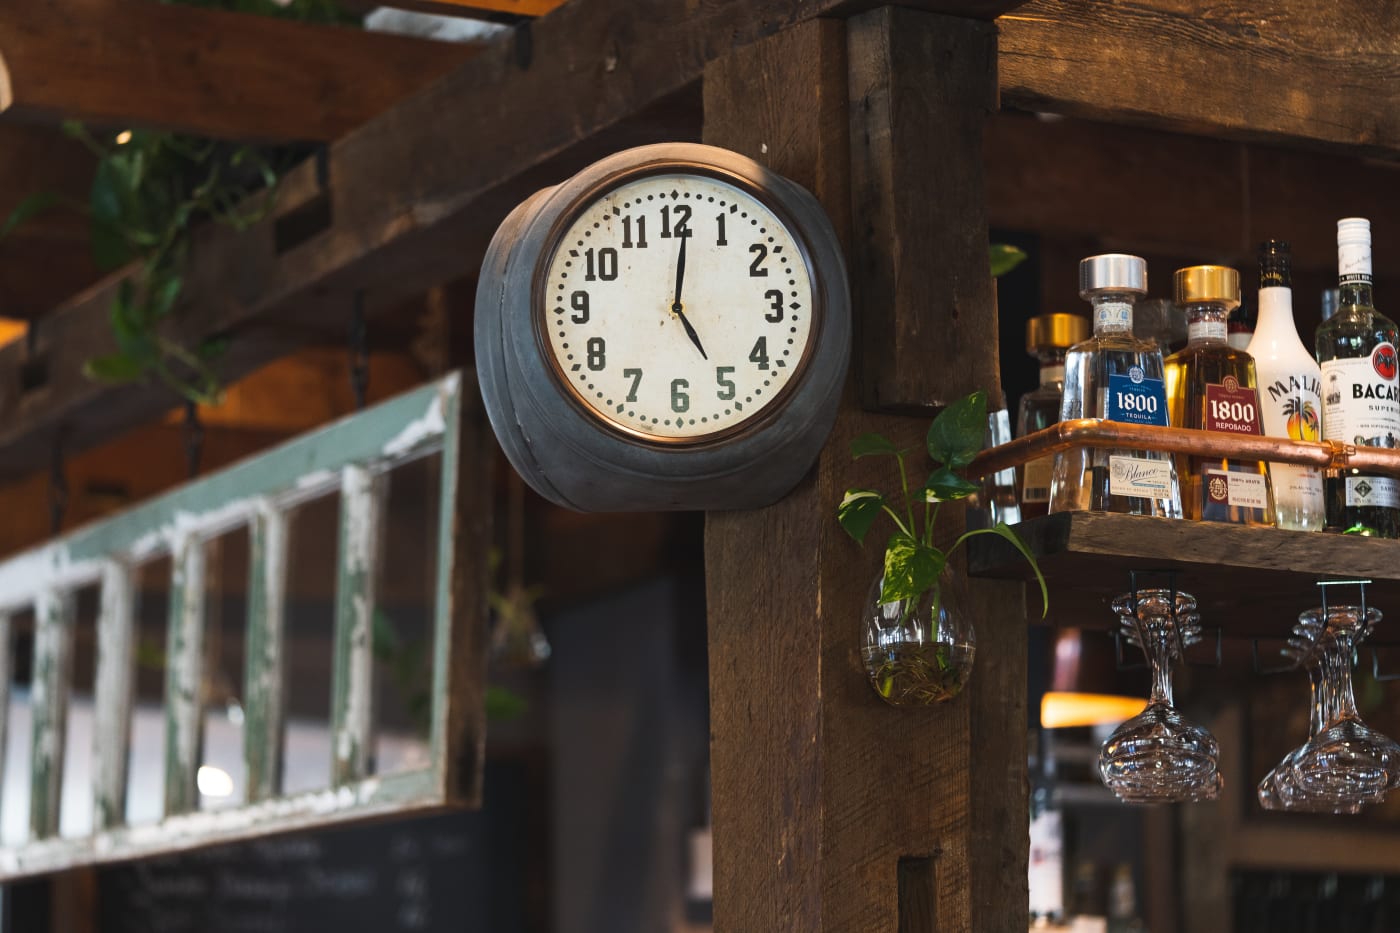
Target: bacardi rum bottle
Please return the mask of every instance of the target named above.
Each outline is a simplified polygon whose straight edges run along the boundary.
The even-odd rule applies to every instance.
[[[1104,254],[1083,259],[1079,271],[1080,294],[1093,304],[1093,336],[1068,351],[1060,420],[1095,418],[1134,424],[1166,426],[1168,422],[1161,352],[1156,342],[1135,337],[1132,330],[1133,305],[1147,290],[1146,262],[1139,257],[1121,254]],[[1175,468],[1170,454],[1129,448],[1109,449],[1081,447],[1057,454],[1052,478],[1050,512],[1095,510],[1175,518],[1181,518],[1181,505]]]
[[[1234,268],[1201,264],[1177,270],[1174,279],[1175,298],[1188,320],[1188,345],[1165,360],[1167,392],[1173,427],[1243,435],[1262,434],[1254,362],[1249,354],[1228,344],[1227,317],[1240,301],[1239,276]],[[1177,472],[1182,485],[1182,503],[1189,519],[1261,525],[1274,523],[1267,464],[1223,456],[1209,457],[1180,455],[1177,460]]]
[[[1086,339],[1090,333],[1089,321],[1081,315],[1058,313],[1034,316],[1027,323],[1027,352],[1039,359],[1040,385],[1021,397],[1018,410],[1017,437],[1023,436],[1051,426],[1060,419],[1065,376],[1065,360],[1068,349]],[[1046,456],[1029,462],[1019,470],[1021,514],[1024,519],[1047,514],[1054,457]]]
[[[1264,434],[1314,442],[1321,440],[1321,372],[1312,354],[1299,338],[1293,318],[1289,243],[1270,239],[1259,246],[1259,267],[1258,318],[1255,334],[1247,349],[1255,362]],[[1325,526],[1325,511],[1322,469],[1303,465],[1270,463],[1269,469],[1273,490],[1277,526],[1290,530],[1319,531]]]
[[[1370,223],[1361,217],[1338,220],[1339,296],[1337,312],[1317,328],[1315,349],[1322,376],[1324,438],[1349,445],[1391,448],[1400,446],[1400,383],[1397,379],[1397,326],[1373,308]],[[1351,469],[1328,470],[1325,484],[1328,528],[1343,532],[1392,538],[1400,537],[1400,479]]]

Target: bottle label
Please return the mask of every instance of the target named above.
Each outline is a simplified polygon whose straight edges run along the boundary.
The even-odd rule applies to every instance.
[[[1022,502],[1026,504],[1037,503],[1048,503],[1050,499],[1050,488],[1054,459],[1052,455],[1030,461],[1024,465],[1023,474]]]
[[[1267,481],[1263,474],[1221,470],[1207,470],[1205,478],[1207,496],[1209,502],[1228,506],[1255,509],[1268,509],[1268,488]]]
[[[1147,378],[1141,367],[1133,365],[1126,374],[1110,374],[1108,380],[1108,404],[1104,406],[1108,420],[1134,424],[1164,426],[1168,425],[1164,380]]]
[[[1193,342],[1204,340],[1227,340],[1227,323],[1218,321],[1195,321],[1188,324],[1188,341]]]
[[[1347,507],[1361,507],[1400,508],[1400,480],[1391,477],[1375,476],[1346,476],[1345,495]]]
[[[1150,459],[1113,455],[1109,459],[1110,481],[1110,495],[1158,498],[1170,497],[1172,488],[1172,468],[1170,460]]]
[[[1258,395],[1254,388],[1240,386],[1237,379],[1231,375],[1227,375],[1220,384],[1207,384],[1206,389],[1206,408],[1203,423],[1204,430],[1250,435],[1262,434],[1260,425]]]
[[[1359,283],[1368,284],[1372,282],[1372,259],[1371,244],[1367,241],[1349,241],[1338,243],[1339,275],[1339,285]]]
[[[1065,376],[1065,366],[1062,364],[1053,364],[1040,367],[1040,385],[1043,386],[1063,383]]]
[[[1397,378],[1397,357],[1395,347],[1387,341],[1376,346],[1368,357],[1329,360],[1322,364],[1323,402],[1323,424],[1325,439],[1351,445],[1390,448],[1400,446],[1400,382]]]
[[[1094,326],[1096,330],[1103,326],[1112,329],[1130,329],[1132,325],[1133,304],[1129,302],[1106,300],[1095,305]]]

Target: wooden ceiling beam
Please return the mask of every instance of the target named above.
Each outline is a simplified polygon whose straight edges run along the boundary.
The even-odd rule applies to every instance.
[[[27,0],[0,4],[0,114],[11,120],[50,121],[72,118],[107,127],[152,126],[217,138],[254,141],[329,141],[339,137],[462,64],[478,47],[198,8],[167,5],[146,0]]]
[[[1157,0],[1125,4],[1102,0],[1033,0],[999,20],[999,79],[1004,106],[1249,141],[1292,142],[1393,159],[1400,157],[1400,5],[1361,0],[1273,0],[1264,4],[1235,0],[1212,4]]]
[[[407,0],[384,0],[373,5],[474,17],[486,17],[501,16],[538,18],[563,5],[567,0]]]

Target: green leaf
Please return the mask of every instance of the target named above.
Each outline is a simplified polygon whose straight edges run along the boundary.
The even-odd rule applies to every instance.
[[[505,688],[497,686],[488,686],[485,695],[485,707],[488,720],[498,722],[518,719],[524,715],[528,710],[529,705],[526,699]]]
[[[979,491],[979,486],[955,474],[946,466],[942,466],[930,475],[924,487],[925,501],[930,502],[951,501],[965,498]]]
[[[866,456],[887,454],[898,455],[902,452],[889,440],[879,433],[867,433],[857,438],[851,442],[851,451],[854,459],[859,459]]]
[[[205,362],[212,362],[223,356],[227,351],[231,342],[228,336],[217,336],[205,339],[195,349],[196,355]]]
[[[179,296],[183,285],[183,277],[176,275],[168,275],[159,280],[152,283],[149,301],[152,317],[157,320],[166,316],[171,310]]]
[[[134,256],[133,250],[119,229],[111,223],[100,221],[94,216],[90,226],[90,242],[94,263],[103,271],[110,271],[126,265]]]
[[[927,450],[933,460],[955,470],[967,466],[982,448],[987,429],[987,401],[985,391],[979,390],[945,408],[934,420],[927,435]]]
[[[93,381],[117,384],[127,383],[139,380],[146,374],[146,368],[143,362],[121,353],[89,359],[84,365],[84,374]]]
[[[1003,244],[994,244],[989,247],[991,272],[993,277],[1000,277],[1010,272],[1027,258],[1027,254],[1017,247]]]
[[[877,492],[871,490],[849,489],[838,507],[838,520],[845,531],[858,542],[862,543],[871,526],[880,513],[884,505],[884,498]]]
[[[24,199],[10,214],[0,228],[0,236],[5,236],[35,216],[50,209],[60,201],[59,196],[51,192],[38,192]]]
[[[882,603],[916,599],[925,592],[935,586],[946,562],[946,556],[936,549],[921,543],[912,537],[901,532],[891,537],[886,547],[881,596]]]
[[[1048,587],[1034,555],[1013,530],[1003,522],[999,522],[993,527],[969,531],[960,536],[948,550],[949,555],[971,537],[980,534],[995,534],[1011,543],[1025,558],[1033,569],[1040,587],[1042,598],[1042,618],[1048,614]]]

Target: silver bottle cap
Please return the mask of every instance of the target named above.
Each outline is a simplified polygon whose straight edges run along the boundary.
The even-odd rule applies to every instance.
[[[1102,254],[1082,259],[1079,268],[1079,288],[1081,297],[1087,299],[1094,293],[1105,290],[1113,290],[1147,294],[1147,270],[1145,260],[1139,257],[1125,254]]]

